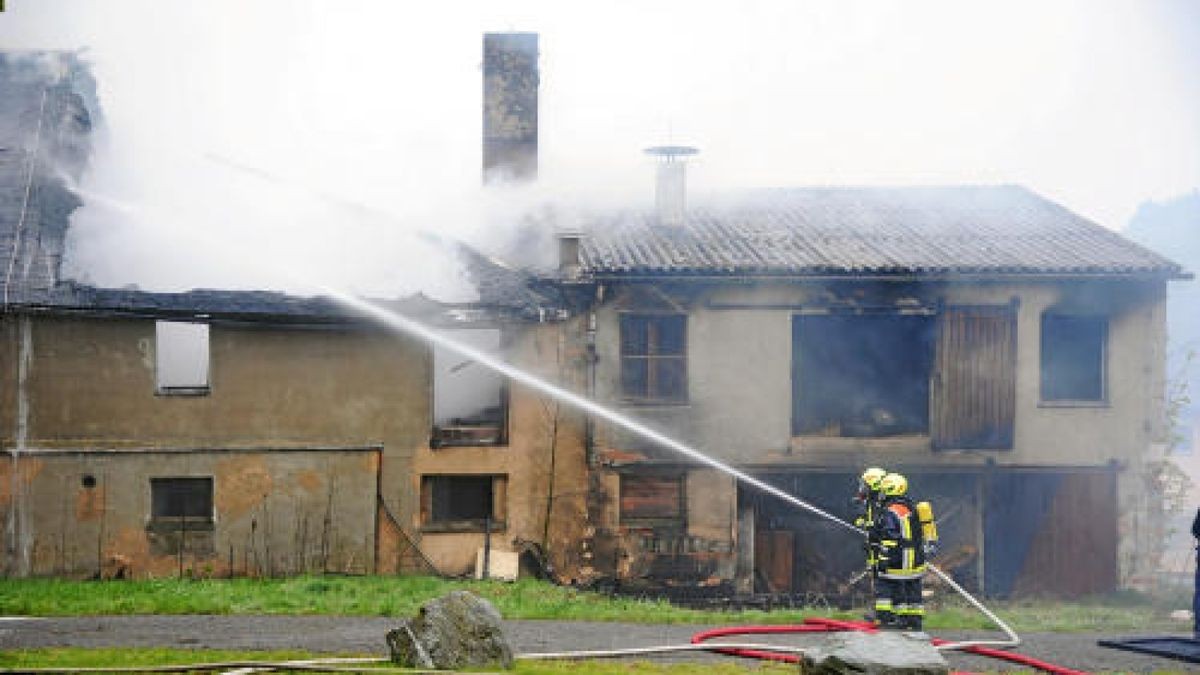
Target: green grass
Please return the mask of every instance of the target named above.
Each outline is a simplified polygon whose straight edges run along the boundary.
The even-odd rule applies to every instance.
[[[454,589],[468,589],[490,600],[506,618],[641,622],[646,623],[727,624],[796,623],[811,615],[855,619],[862,611],[839,612],[816,608],[807,610],[722,612],[689,610],[663,602],[612,597],[531,580],[512,583],[446,580],[432,577],[307,577],[281,579],[86,581],[43,579],[0,579],[0,615],[63,616],[145,614],[240,614],[410,616],[426,601]],[[1185,627],[1166,618],[1170,608],[1127,594],[1074,602],[1042,601],[987,603],[1017,631],[1071,631],[1178,630]],[[987,618],[961,601],[947,600],[931,604],[926,626],[931,629],[990,629]]]
[[[295,651],[239,651],[217,650],[150,649],[144,648],[128,649],[43,648],[0,652],[0,669],[56,668],[108,668],[252,661],[279,661],[330,657]],[[712,673],[720,675],[734,675],[748,670],[767,673],[795,673],[795,666],[788,667],[780,664],[718,663],[665,664],[646,662],[580,661],[518,661],[513,673],[520,675],[551,675],[568,672],[598,675],[612,673],[635,673],[681,675]],[[391,667],[386,661],[379,667]]]
[[[466,589],[490,600],[506,618],[644,622],[653,623],[708,623],[735,620],[754,623],[792,621],[829,612],[809,611],[728,613],[683,609],[664,602],[607,596],[526,579],[513,583],[445,580],[431,577],[308,577],[277,579],[93,581],[42,579],[0,579],[0,614],[46,616],[153,614],[244,614],[410,616],[424,602],[452,590]]]
[[[0,668],[10,669],[31,668],[69,668],[90,667],[107,668],[153,666],[196,663],[206,663],[240,661],[281,661],[320,658],[310,653],[296,650],[266,651],[200,650],[157,648],[40,648],[0,651]]]

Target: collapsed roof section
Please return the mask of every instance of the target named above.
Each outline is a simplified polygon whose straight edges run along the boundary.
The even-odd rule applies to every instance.
[[[198,316],[252,321],[338,323],[361,320],[354,312],[327,298],[306,298],[268,291],[200,290],[175,294],[97,287],[63,279],[61,267],[71,215],[82,203],[69,185],[78,180],[90,163],[91,133],[100,116],[95,82],[86,63],[74,52],[0,52],[0,301],[4,310],[19,308],[41,311],[99,312],[156,316]],[[380,303],[442,325],[528,319],[545,316],[544,307],[552,303],[545,290],[537,292],[529,288],[529,274],[488,257],[463,243],[450,241],[445,248],[459,259],[478,292],[478,301],[466,304],[441,304],[419,293],[403,299]]]

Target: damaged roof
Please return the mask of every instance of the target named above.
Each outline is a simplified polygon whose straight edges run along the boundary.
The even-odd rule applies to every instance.
[[[686,222],[678,226],[661,225],[653,212],[623,212],[595,219],[581,245],[582,272],[585,277],[688,276],[774,276],[869,275],[976,276],[1009,275],[1184,276],[1181,266],[1022,187],[1007,185],[896,188],[840,187],[761,190],[730,199],[689,207]]]
[[[133,289],[100,288],[62,278],[61,269],[71,215],[82,203],[71,188],[87,168],[91,151],[91,133],[100,116],[95,83],[87,64],[75,52],[0,51],[0,307],[19,306],[36,310],[99,311],[160,316],[207,316],[249,320],[343,322],[362,318],[329,298],[308,298],[267,291],[201,290],[178,293],[152,292]],[[450,242],[446,250],[460,259],[480,297],[472,306],[492,317],[534,317],[552,299],[529,287],[530,274],[495,261],[460,242]],[[462,322],[452,305],[442,305],[418,293],[405,299],[379,303],[410,314],[420,314],[436,322]]]
[[[133,289],[99,288],[67,281],[48,291],[34,293],[26,298],[22,306],[31,311],[46,310],[58,312],[97,313],[184,319],[190,318],[285,323],[340,324],[362,322],[366,317],[361,313],[328,297],[301,297],[273,291],[257,291],[200,289],[183,292],[156,292]],[[373,304],[412,316],[419,316],[434,322],[440,321],[444,306],[420,294],[397,300],[387,301],[371,300]]]
[[[48,291],[57,283],[70,214],[81,202],[66,186],[66,181],[77,179],[84,169],[89,155],[95,85],[86,67],[73,52],[0,52],[0,298],[5,306],[23,301],[29,294]]]

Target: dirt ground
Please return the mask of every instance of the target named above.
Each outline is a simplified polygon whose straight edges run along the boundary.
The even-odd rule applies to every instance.
[[[219,616],[114,616],[66,618],[0,618],[0,650],[57,646],[98,647],[152,647],[246,649],[300,649],[319,652],[385,653],[384,634],[397,623],[395,619],[371,617]],[[702,626],[544,621],[506,621],[506,629],[517,653],[601,649],[686,643]],[[1023,634],[1024,645],[1017,651],[1078,670],[1114,672],[1196,672],[1198,665],[1096,646],[1098,638],[1125,637],[1090,633]],[[985,671],[1017,670],[1004,662],[953,652],[949,656],[951,667],[958,670]],[[936,637],[955,639],[971,637],[996,638],[998,634],[953,631],[938,633]],[[813,644],[820,636],[786,636],[773,639],[795,645]],[[729,659],[723,656],[690,655],[682,658]],[[758,642],[765,640],[760,637],[746,638]]]

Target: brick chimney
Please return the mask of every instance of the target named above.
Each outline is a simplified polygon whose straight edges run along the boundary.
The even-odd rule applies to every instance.
[[[483,179],[485,183],[534,180],[537,175],[538,145],[538,34],[529,32],[485,33],[483,37],[483,105],[482,118],[483,140]]]

